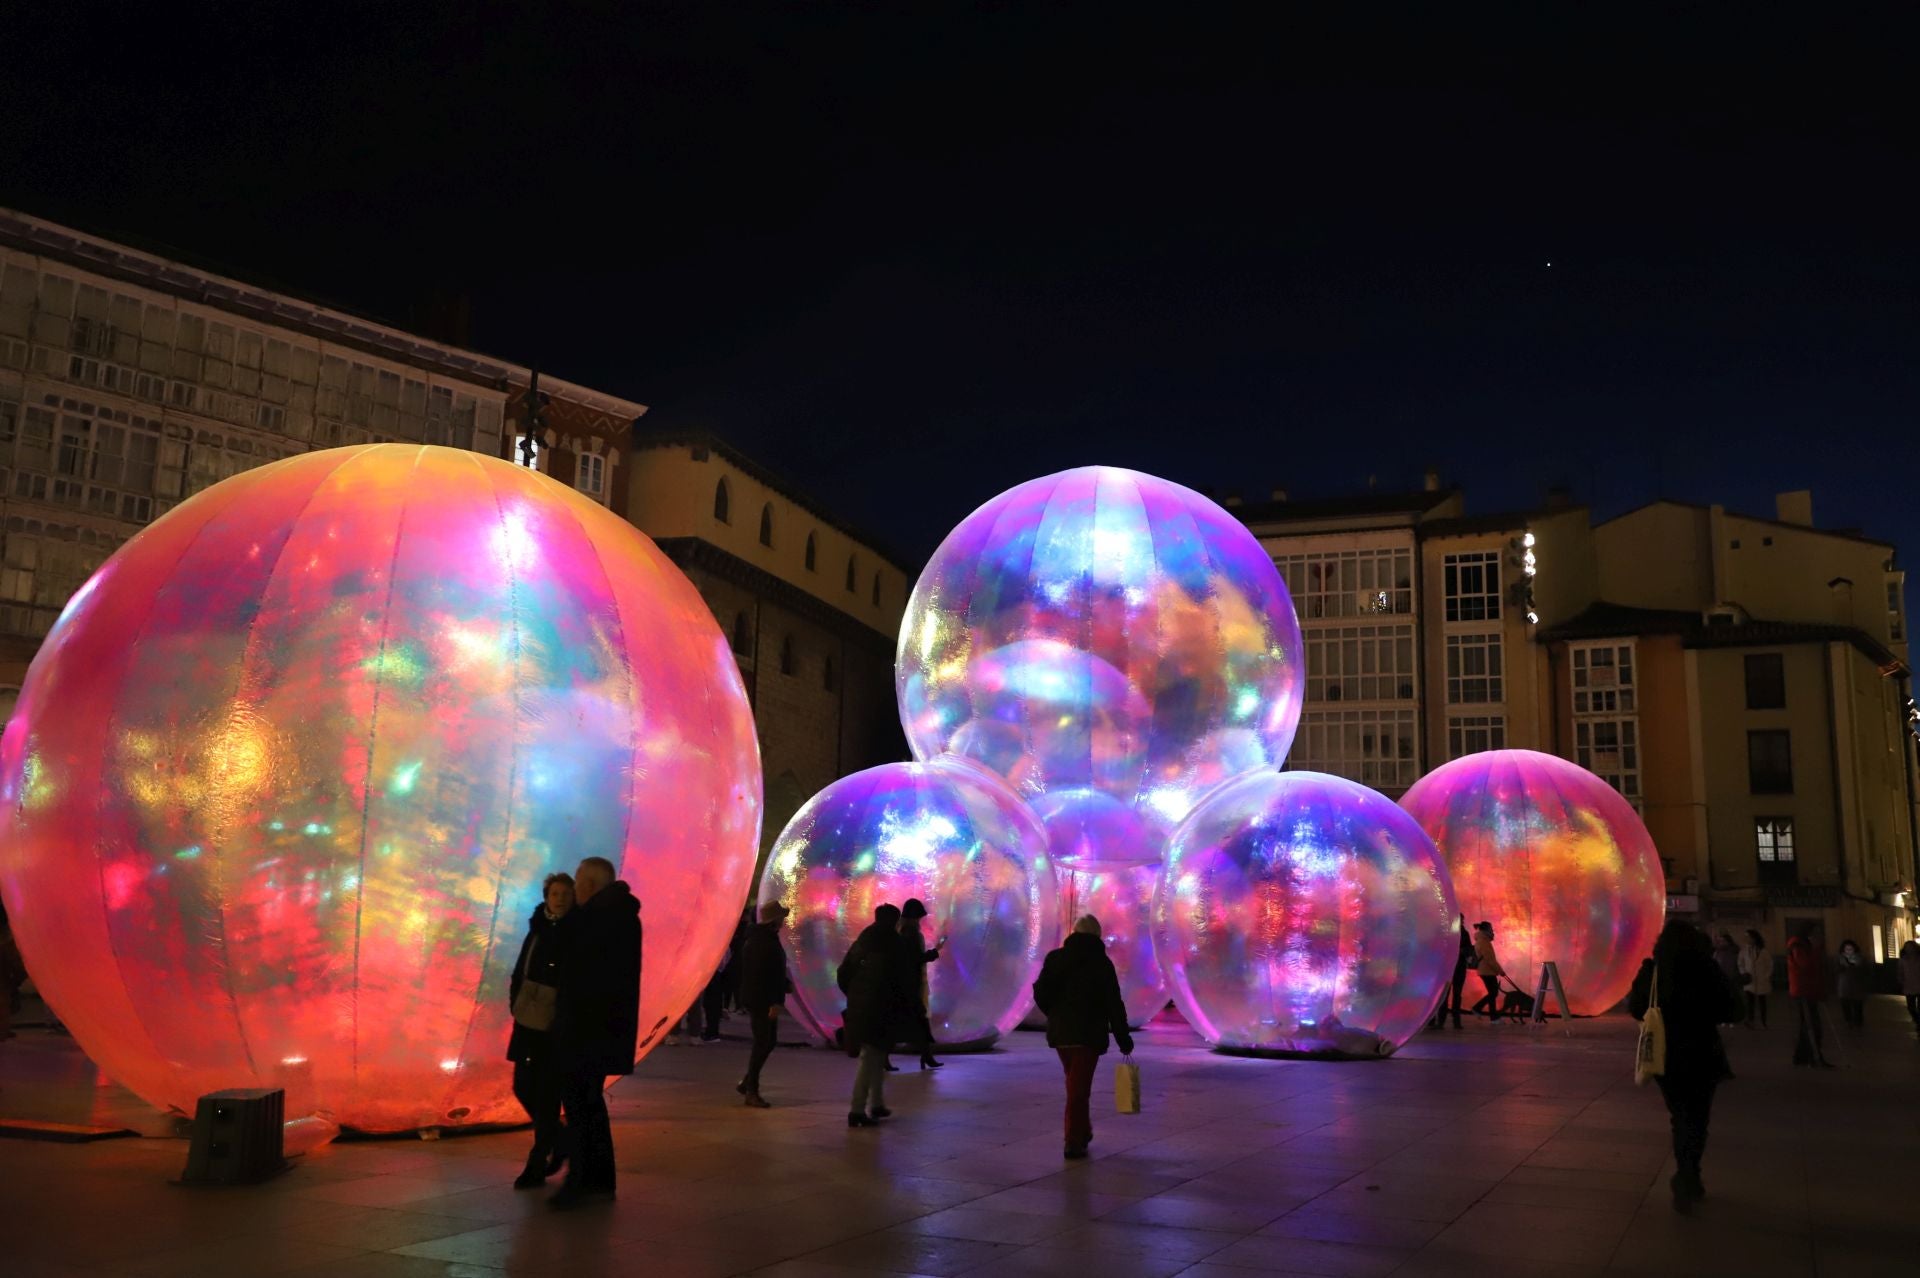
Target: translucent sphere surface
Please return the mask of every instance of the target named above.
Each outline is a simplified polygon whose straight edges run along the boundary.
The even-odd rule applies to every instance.
[[[945,539],[915,586],[901,630],[896,675],[903,724],[917,759],[953,750],[981,760],[1029,795],[1056,789],[1098,789],[1149,811],[1170,828],[1209,787],[1245,767],[1280,763],[1298,723],[1303,685],[1300,631],[1287,591],[1271,559],[1243,524],[1202,495],[1152,476],[1115,467],[1085,467],[1030,481],[991,499]]]
[[[1503,750],[1470,755],[1443,765],[1420,780],[1400,801],[1441,848],[1469,923],[1492,922],[1497,956],[1515,984],[1532,993],[1543,961],[1555,961],[1574,1014],[1597,1016],[1626,996],[1664,921],[1665,873],[1651,836],[1631,805],[1605,781],[1566,759],[1525,750]]]
[[[846,1003],[835,981],[840,960],[879,905],[919,898],[929,910],[922,932],[929,946],[946,937],[944,956],[927,967],[929,1010],[936,1041],[949,1044],[986,1044],[1012,1029],[1024,1013],[1043,956],[1057,941],[1058,895],[1043,828],[1007,784],[970,761],[884,764],[838,780],[807,802],[773,846],[761,883],[761,901],[779,900],[791,911],[785,936],[796,999],[811,1028],[828,1041],[842,1022]]]
[[[1157,864],[1162,857],[1164,834],[1132,807],[1100,790],[1082,789],[1049,792],[1032,800],[1031,806],[1047,831],[1051,856],[1057,869],[1109,867]]]
[[[1389,799],[1357,783],[1322,774],[1268,770],[1246,774],[1210,793],[1174,833],[1152,908],[1157,951],[1176,1003],[1197,1032],[1212,1044],[1231,1049],[1355,1055],[1389,1055],[1422,1026],[1457,957],[1456,909],[1445,866],[1421,828]]]
[[[203,1092],[238,1086],[286,1087],[289,1117],[319,1111],[362,1131],[524,1118],[509,1089],[507,982],[545,874],[596,854],[609,857],[645,904],[644,1028],[685,1009],[717,964],[754,865],[761,792],[753,723],[728,646],[694,588],[644,536],[602,507],[531,471],[462,450],[381,445],[308,454],[238,475],[183,504],[127,543],[72,600],[36,658],[0,748],[0,886],[28,966],[52,1005],[96,1063],[152,1104],[191,1112]]]
[[[1138,1028],[1159,1012],[1167,1002],[1166,982],[1154,952],[1150,915],[1154,890],[1159,878],[1158,865],[1136,865],[1062,870],[1061,940],[1077,918],[1090,913],[1100,920],[1109,958],[1114,963],[1130,1025]]]

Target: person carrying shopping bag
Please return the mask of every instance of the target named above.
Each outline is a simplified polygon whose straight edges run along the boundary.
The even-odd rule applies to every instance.
[[[1132,1055],[1133,1042],[1115,968],[1106,951],[1098,919],[1089,914],[1078,918],[1062,946],[1047,955],[1033,991],[1036,1004],[1047,1019],[1047,1040],[1060,1057],[1067,1087],[1064,1158],[1085,1158],[1092,1139],[1090,1096],[1099,1058],[1107,1050],[1110,1034],[1124,1055]]]

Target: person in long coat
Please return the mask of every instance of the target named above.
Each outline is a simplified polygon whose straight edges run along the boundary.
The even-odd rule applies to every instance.
[[[1909,938],[1901,947],[1898,960],[1899,974],[1903,995],[1916,1032],[1920,1032],[1920,942]]]
[[[633,1073],[637,1047],[643,935],[639,901],[605,857],[583,859],[575,875],[577,905],[573,936],[559,991],[553,1030],[553,1060],[559,1075],[572,1146],[565,1185],[548,1202],[555,1209],[567,1209],[594,1197],[611,1197],[615,1189],[614,1149],[604,1094],[606,1077]]]
[[[1098,918],[1089,914],[1079,918],[1060,948],[1048,953],[1032,990],[1036,1004],[1047,1019],[1047,1041],[1061,1059],[1067,1092],[1064,1120],[1064,1156],[1069,1159],[1085,1158],[1092,1136],[1089,1098],[1099,1059],[1106,1052],[1110,1034],[1126,1056],[1132,1053],[1133,1042],[1114,964],[1107,955]]]
[[[848,1003],[843,1024],[843,1048],[859,1061],[848,1115],[848,1127],[871,1127],[892,1113],[884,1104],[884,1078],[887,1054],[893,1044],[917,1029],[909,1019],[917,971],[907,964],[898,930],[900,909],[886,903],[875,910],[874,920],[853,942],[838,968],[837,982]]]
[[[937,944],[930,948],[926,944],[923,925],[928,910],[918,898],[909,898],[903,905],[900,926],[904,956],[914,974],[914,990],[916,1009],[916,1036],[920,1050],[920,1069],[925,1070],[941,1068],[945,1064],[933,1056],[934,1038],[930,1018],[930,985],[927,966],[941,958],[942,947]]]
[[[1656,1001],[1665,1027],[1666,1051],[1665,1072],[1655,1078],[1670,1114],[1676,1172],[1670,1182],[1675,1210],[1685,1213],[1707,1192],[1700,1173],[1715,1090],[1731,1074],[1718,1027],[1738,1018],[1741,1002],[1714,960],[1706,935],[1681,919],[1668,921],[1656,942],[1652,957],[1644,961],[1629,994],[1629,1012],[1639,1021]]]
[[[545,1029],[523,1022],[522,1015],[537,1019],[538,1011],[521,1007],[521,995],[528,981],[557,992],[563,978],[565,953],[572,936],[566,920],[574,905],[574,879],[565,873],[549,874],[543,884],[543,902],[533,913],[509,982],[509,1011],[515,1016],[506,1056],[514,1063],[513,1092],[534,1125],[534,1142],[522,1173],[514,1181],[515,1188],[537,1188],[566,1161],[565,1132],[561,1120],[560,1082],[552,1063],[550,1023]]]
[[[1456,961],[1448,987],[1444,990],[1431,1022],[1432,1028],[1442,1028],[1450,1013],[1454,1029],[1461,1028],[1461,1017],[1463,993],[1466,976],[1476,961],[1476,951],[1473,938],[1463,914],[1458,921],[1459,942]]]
[[[1843,941],[1835,960],[1835,991],[1842,1010],[1844,1023],[1856,1026],[1864,1026],[1864,1002],[1870,992],[1869,970],[1864,953],[1856,942],[1850,939]]]
[[[760,1091],[762,1069],[777,1045],[778,1024],[785,998],[792,988],[780,931],[790,911],[778,901],[769,901],[758,908],[759,921],[747,930],[739,952],[737,995],[739,1004],[749,1018],[753,1045],[746,1074],[737,1087],[747,1107],[770,1108]]]

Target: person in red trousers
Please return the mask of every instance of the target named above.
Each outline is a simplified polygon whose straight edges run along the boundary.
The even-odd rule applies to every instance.
[[[1126,1056],[1132,1053],[1133,1043],[1114,965],[1106,953],[1099,921],[1092,914],[1079,917],[1062,946],[1048,954],[1033,989],[1036,1004],[1047,1019],[1047,1039],[1061,1059],[1067,1088],[1064,1156],[1069,1159],[1085,1158],[1092,1138],[1089,1102],[1099,1057],[1107,1051],[1110,1035]]]

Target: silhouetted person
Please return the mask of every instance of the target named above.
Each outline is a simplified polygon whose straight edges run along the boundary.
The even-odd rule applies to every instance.
[[[1835,987],[1845,1023],[1854,1026],[1864,1026],[1864,1001],[1869,993],[1869,970],[1863,953],[1857,943],[1850,939],[1843,941],[1836,957],[1835,968]]]
[[[1666,1033],[1666,1071],[1655,1078],[1670,1114],[1676,1172],[1670,1183],[1675,1209],[1684,1212],[1706,1194],[1701,1169],[1715,1089],[1730,1072],[1717,1026],[1738,1017],[1739,1001],[1713,958],[1707,937],[1691,925],[1678,919],[1667,922],[1656,943],[1652,957],[1644,961],[1629,994],[1629,1010],[1636,1020],[1644,1017],[1651,1002],[1658,1001]]]
[[[1756,1025],[1764,1029],[1767,1024],[1768,1002],[1773,973],[1772,958],[1762,935],[1756,929],[1746,929],[1746,944],[1740,949],[1739,968],[1742,989],[1745,995],[1745,1023],[1750,1029]]]
[[[1494,931],[1490,922],[1482,921],[1475,925],[1473,943],[1475,954],[1475,969],[1485,988],[1485,995],[1473,1005],[1470,1011],[1477,1015],[1484,1006],[1490,1019],[1499,1019],[1499,979],[1504,973],[1494,948]]]
[[[604,1094],[605,1078],[633,1072],[638,1031],[643,936],[638,899],[605,858],[588,857],[575,872],[576,910],[572,922],[573,935],[558,997],[553,1038],[571,1144],[566,1182],[548,1203],[556,1209],[568,1209],[592,1197],[613,1197],[616,1175],[612,1137]]]
[[[759,921],[745,931],[738,962],[738,1000],[750,1023],[752,1046],[747,1071],[737,1088],[750,1108],[770,1108],[760,1091],[762,1068],[777,1045],[778,1021],[791,986],[786,957],[780,933],[789,912],[783,904],[771,900],[759,907]]]
[[[1901,986],[1908,1010],[1917,1033],[1920,1033],[1920,941],[1910,939],[1903,944],[1899,953],[1898,967]]]
[[[1038,1008],[1047,1018],[1047,1041],[1061,1059],[1066,1085],[1064,1157],[1072,1159],[1084,1158],[1092,1138],[1090,1096],[1099,1058],[1107,1051],[1110,1033],[1126,1056],[1134,1049],[1115,968],[1106,951],[1098,919],[1089,914],[1078,919],[1061,947],[1048,954],[1032,990]]]
[[[574,879],[563,872],[545,878],[542,903],[533,913],[510,980],[509,1003],[514,1022],[506,1055],[514,1063],[513,1092],[534,1126],[534,1142],[522,1173],[514,1180],[514,1188],[535,1188],[557,1172],[567,1157],[561,1120],[561,1081],[553,1065],[551,1033],[571,930],[565,921],[574,905]]]
[[[1449,986],[1434,1014],[1432,1024],[1434,1028],[1442,1028],[1450,1011],[1454,1028],[1460,1028],[1463,991],[1468,971],[1475,964],[1476,953],[1473,937],[1462,914],[1458,923],[1459,947]]]
[[[930,989],[927,966],[941,957],[941,945],[927,946],[921,924],[928,914],[925,906],[918,898],[909,898],[902,907],[900,926],[905,960],[910,964],[914,977],[918,1045],[920,1049],[920,1069],[925,1070],[943,1067],[943,1063],[933,1056],[934,1039],[930,1018]]]
[[[1796,1066],[1833,1067],[1824,1055],[1823,1030],[1819,1005],[1826,992],[1827,973],[1824,957],[1811,940],[1812,925],[1802,924],[1787,944],[1787,966],[1790,997],[1796,1009],[1797,1030],[1793,1061]]]
[[[859,1060],[848,1116],[848,1127],[871,1127],[892,1113],[884,1104],[884,1077],[887,1053],[893,1043],[918,1029],[911,1021],[913,981],[918,974],[906,963],[898,929],[900,909],[886,903],[875,910],[874,921],[854,940],[838,968],[837,982],[847,1001],[843,1032],[843,1049]]]

